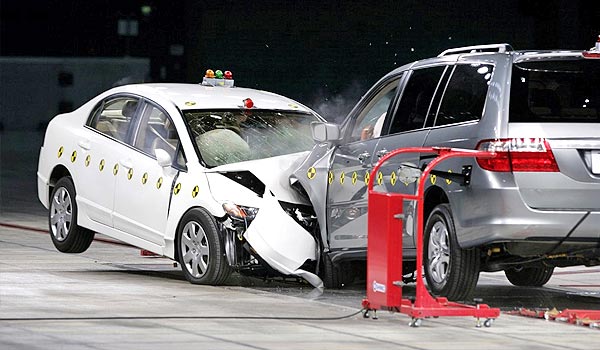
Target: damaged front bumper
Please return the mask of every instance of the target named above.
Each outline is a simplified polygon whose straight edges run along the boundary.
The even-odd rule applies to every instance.
[[[271,196],[264,196],[260,209],[244,234],[246,240],[257,254],[272,268],[285,275],[295,275],[303,278],[316,288],[323,288],[323,282],[317,275],[300,268],[308,261],[316,261],[318,248],[314,237],[291,217],[286,212],[275,198]]]

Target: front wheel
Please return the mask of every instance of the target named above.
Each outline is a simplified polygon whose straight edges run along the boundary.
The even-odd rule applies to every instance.
[[[507,278],[513,285],[517,286],[521,286],[540,287],[547,283],[552,276],[555,267],[547,266],[534,266],[536,267],[512,268],[505,270],[505,274]]]
[[[480,260],[477,249],[462,249],[458,244],[450,206],[446,204],[440,204],[435,207],[429,216],[425,227],[424,238],[424,254],[425,276],[429,287],[433,294],[447,297],[451,300],[465,300],[472,294],[478,281]]]
[[[62,177],[56,184],[52,192],[49,210],[49,229],[54,246],[60,251],[64,253],[81,253],[87,250],[93,241],[95,233],[92,231],[77,225],[77,218],[78,212],[76,200],[76,194],[74,185],[70,177]]]
[[[186,279],[193,284],[218,285],[224,283],[231,273],[231,269],[227,262],[222,241],[220,237],[214,217],[202,209],[193,209],[184,215],[177,233],[177,250],[179,261]]]
[[[327,253],[322,253],[322,273],[320,274],[325,288],[336,289],[340,289],[353,281],[354,275],[351,270],[351,266],[349,262],[341,262],[337,264],[332,261],[330,257]]]

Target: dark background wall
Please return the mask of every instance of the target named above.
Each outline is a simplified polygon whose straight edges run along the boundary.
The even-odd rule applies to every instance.
[[[0,0],[0,56],[114,57],[129,56],[150,58],[151,70],[145,81],[175,81],[198,82],[207,68],[233,70],[236,85],[263,89],[287,95],[323,112],[330,119],[339,118],[381,76],[394,68],[411,61],[436,55],[447,48],[468,45],[507,42],[517,49],[582,49],[591,47],[600,33],[600,1],[524,0],[435,1],[431,0],[373,1],[258,0],[254,1],[132,0],[111,1],[107,0]],[[119,20],[135,21],[137,28],[135,35],[118,35]]]

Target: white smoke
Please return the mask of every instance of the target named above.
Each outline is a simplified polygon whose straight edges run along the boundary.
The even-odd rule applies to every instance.
[[[341,123],[351,110],[357,104],[365,90],[358,81],[353,81],[350,85],[338,93],[331,94],[331,93],[322,88],[317,91],[309,104],[313,109],[330,122]]]

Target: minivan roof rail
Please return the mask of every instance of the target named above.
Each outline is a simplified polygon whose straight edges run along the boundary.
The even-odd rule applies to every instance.
[[[513,48],[508,44],[505,43],[501,44],[495,44],[483,45],[469,46],[456,48],[448,49],[439,54],[438,57],[441,57],[453,54],[473,53],[484,52],[495,52],[502,53],[506,52],[513,51]]]

